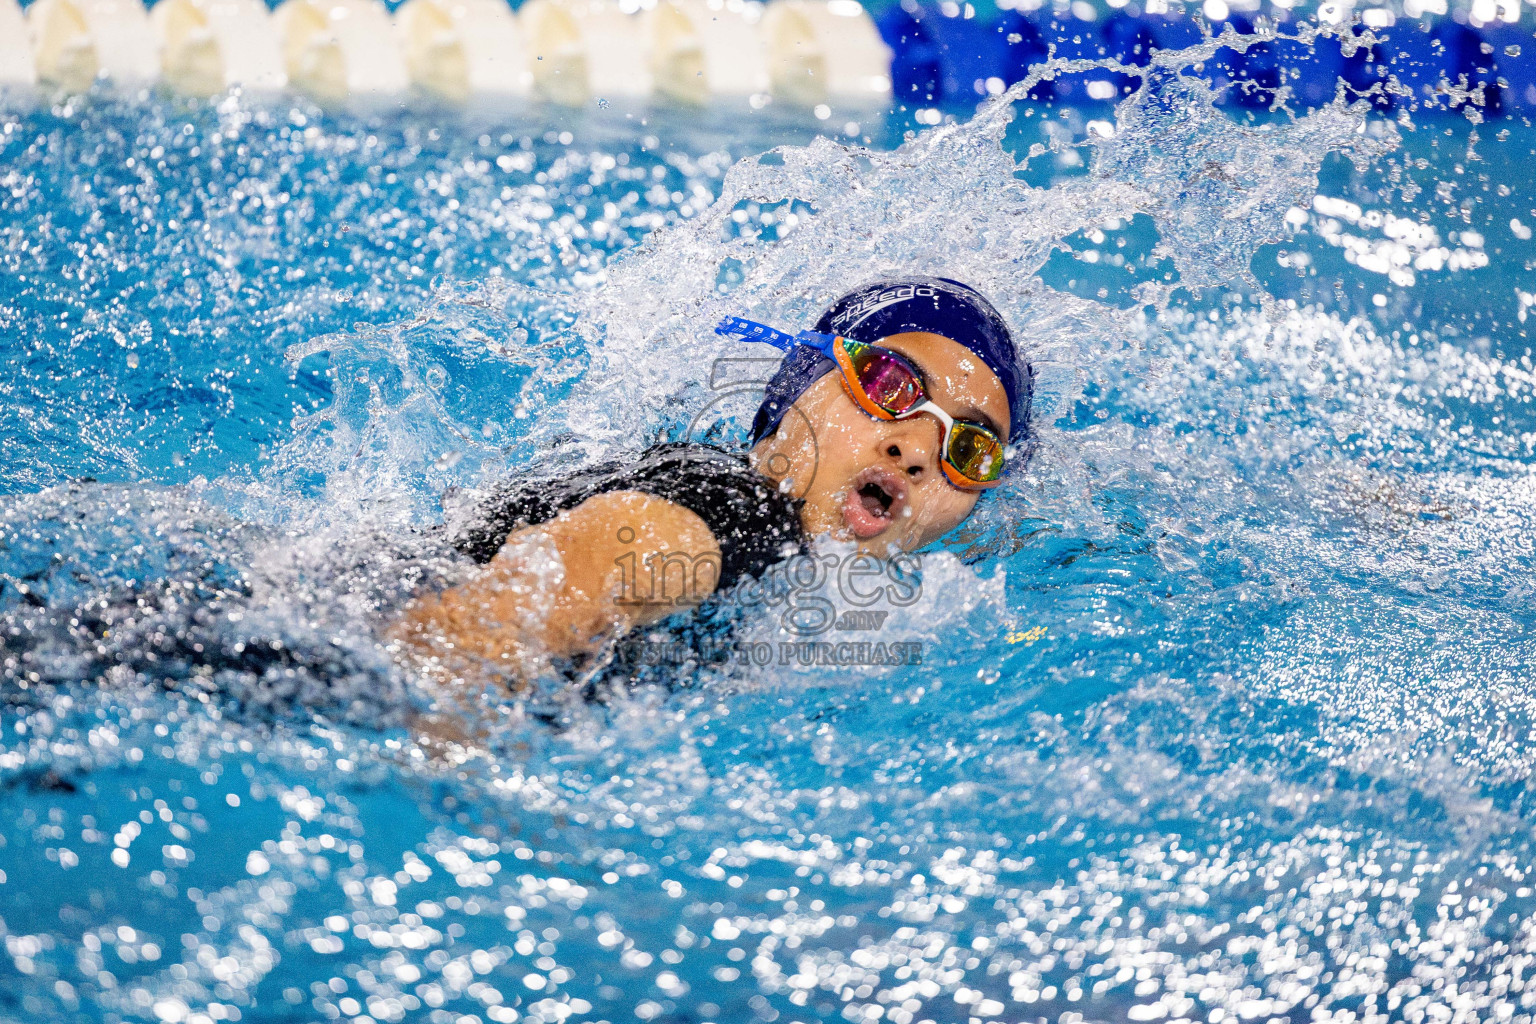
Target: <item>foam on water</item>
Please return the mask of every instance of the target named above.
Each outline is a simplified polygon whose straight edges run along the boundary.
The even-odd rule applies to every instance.
[[[1532,369],[1506,268],[1535,253],[1493,233],[1532,201],[1515,160],[1444,121],[1392,125],[1345,103],[1237,124],[1172,68],[1215,53],[1210,43],[1154,64],[1149,86],[1094,129],[1016,105],[1029,85],[887,152],[817,141],[760,158],[565,152],[503,143],[434,149],[406,127],[311,124],[230,104],[211,112],[91,107],[6,122],[7,213],[32,220],[5,236],[4,320],[39,332],[5,394],[12,462],[29,467],[0,512],[3,654],[0,1015],[16,1019],[237,1020],[927,1020],[1530,1019],[1522,975],[1533,949],[1530,678]],[[726,311],[796,326],[851,283],[902,269],[969,279],[999,303],[1041,369],[1035,457],[947,549],[926,555],[917,602],[892,606],[880,640],[926,643],[923,667],[863,672],[799,665],[697,667],[593,704],[545,690],[525,701],[487,693],[444,707],[476,741],[445,752],[404,725],[439,695],[390,661],[377,623],[413,591],[463,572],[425,529],[443,492],[506,471],[552,472],[684,433],[736,437],[762,371],[707,333]],[[1447,247],[1505,255],[1388,278],[1395,251],[1343,242],[1372,232],[1368,209],[1411,224],[1431,219]],[[182,136],[210,149],[174,158],[215,182],[238,159],[254,183],[204,211],[172,174],[113,186],[117,156],[167,161]],[[180,468],[123,429],[150,410],[173,436],[223,431]],[[188,383],[234,364],[250,356],[219,403],[258,414],[223,425]],[[775,649],[794,637],[777,606],[747,609],[741,636]],[[449,279],[429,293],[394,249],[420,240]],[[371,323],[350,327],[327,310],[348,287]],[[28,491],[84,470],[117,475],[124,481]],[[494,265],[513,281],[467,283],[457,271]],[[159,376],[138,389],[118,347]],[[225,264],[267,241],[238,283]],[[848,610],[825,580],[802,596]],[[207,348],[167,342],[166,324]]]

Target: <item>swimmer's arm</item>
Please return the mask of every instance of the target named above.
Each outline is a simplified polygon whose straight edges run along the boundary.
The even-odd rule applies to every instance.
[[[716,539],[699,515],[670,501],[639,492],[621,491],[598,494],[544,524],[514,532],[494,559],[463,584],[412,603],[392,631],[394,637],[424,656],[451,652],[457,657],[515,666],[527,652],[567,656],[592,651],[608,638],[654,622],[705,600],[717,587],[721,555]],[[528,553],[543,543],[559,555],[559,567],[552,572]]]

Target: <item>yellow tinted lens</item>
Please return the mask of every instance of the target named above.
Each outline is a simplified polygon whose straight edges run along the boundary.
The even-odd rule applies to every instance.
[[[999,438],[984,427],[964,422],[956,422],[950,435],[946,458],[953,467],[966,478],[979,482],[989,482],[997,480],[1002,473],[1004,461],[1004,447]]]

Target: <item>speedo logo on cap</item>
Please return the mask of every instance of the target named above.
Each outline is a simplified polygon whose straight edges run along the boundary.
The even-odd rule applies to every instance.
[[[838,334],[852,328],[869,316],[892,305],[918,297],[934,297],[939,293],[933,287],[921,285],[899,285],[862,298],[834,316],[833,325]]]

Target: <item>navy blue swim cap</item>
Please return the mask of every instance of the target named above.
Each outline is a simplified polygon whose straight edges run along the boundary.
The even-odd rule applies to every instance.
[[[973,352],[1000,379],[1009,403],[1013,444],[1027,438],[1033,375],[1030,365],[1019,356],[1003,317],[979,292],[959,282],[945,278],[913,277],[873,282],[839,298],[821,315],[814,330],[873,345],[889,336],[907,332],[927,332],[947,337]],[[771,435],[794,402],[819,378],[837,369],[835,361],[808,347],[798,346],[783,360],[766,387],[765,397],[753,421],[751,444]]]

